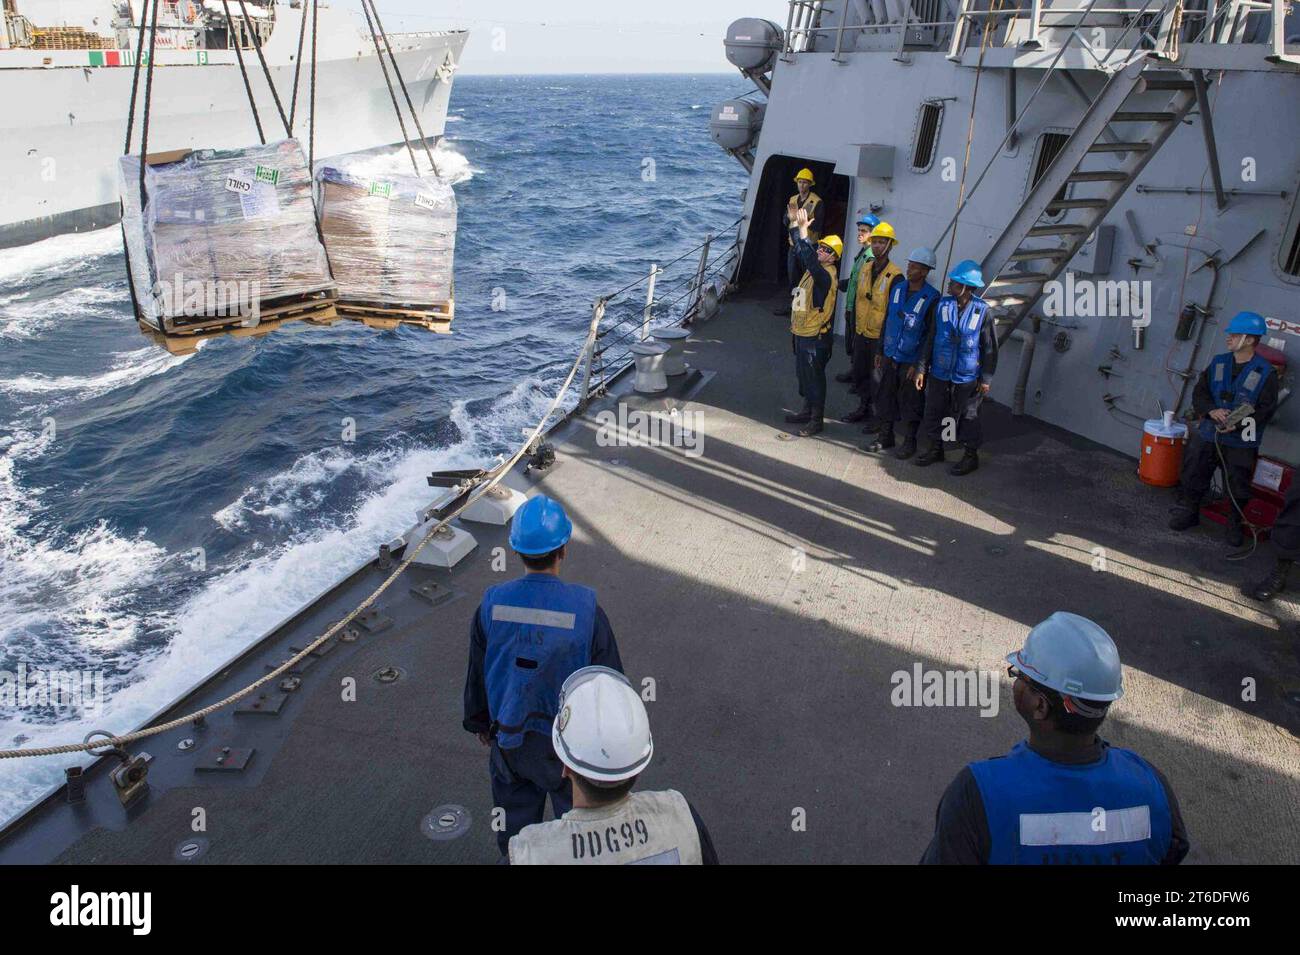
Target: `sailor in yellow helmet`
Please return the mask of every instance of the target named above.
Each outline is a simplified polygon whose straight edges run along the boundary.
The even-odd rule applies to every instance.
[[[872,260],[864,265],[855,286],[855,299],[851,307],[855,325],[855,337],[852,370],[853,381],[859,398],[859,407],[842,420],[853,423],[871,419],[863,430],[868,433],[880,429],[880,421],[872,416],[874,395],[878,382],[881,363],[881,341],[886,315],[895,284],[907,282],[901,269],[890,260],[890,253],[896,242],[895,231],[890,223],[881,220],[870,232],[869,241],[872,251]]]
[[[783,219],[785,228],[790,231],[795,225],[795,215],[800,210],[805,210],[808,215],[810,239],[815,243],[820,237],[824,226],[825,208],[823,200],[813,190],[815,179],[810,169],[804,168],[797,173],[794,179],[797,191],[788,201]],[[804,268],[794,250],[794,244],[791,240],[788,245],[787,268],[792,293],[803,278]],[[774,314],[784,314],[786,308],[782,306],[774,310]]]
[[[792,297],[791,327],[799,392],[805,403],[800,411],[786,416],[786,422],[805,425],[798,433],[802,436],[814,435],[823,431],[823,417],[826,398],[826,367],[832,352],[832,331],[838,290],[838,268],[844,246],[838,236],[828,236],[815,243],[811,237],[810,218],[807,209],[797,209],[790,235],[795,252],[805,273]]]

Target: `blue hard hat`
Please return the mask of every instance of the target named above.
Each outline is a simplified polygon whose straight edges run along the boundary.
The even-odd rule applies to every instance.
[[[1240,311],[1230,322],[1227,329],[1227,334],[1243,334],[1262,337],[1267,333],[1267,326],[1265,318],[1258,313],[1247,311]]]
[[[538,495],[531,498],[517,510],[513,517],[509,541],[511,548],[519,554],[529,556],[542,556],[558,549],[570,539],[572,532],[572,525],[561,504],[545,495]]]
[[[984,286],[984,281],[979,263],[974,260],[968,259],[959,262],[949,273],[949,279],[963,285],[980,288]]]
[[[866,226],[873,229],[879,224],[881,220],[873,214],[869,213],[864,213],[859,215],[856,224],[860,226]]]

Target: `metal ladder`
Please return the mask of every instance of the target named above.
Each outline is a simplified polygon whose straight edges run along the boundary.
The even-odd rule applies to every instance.
[[[983,293],[998,317],[1000,343],[1009,337],[1043,295],[1047,284],[1054,281],[1197,102],[1195,83],[1190,77],[1176,70],[1147,71],[1149,59],[1143,55],[1114,73],[1094,100],[1067,141],[982,261],[983,275],[990,277]],[[1136,93],[1171,90],[1171,100],[1159,111],[1124,109],[1127,100]],[[1120,166],[1095,169],[1084,168],[1089,159],[1101,155],[1120,157]],[[1096,193],[1082,197],[1056,198],[1070,183]],[[1115,131],[1114,125],[1130,131],[1138,124],[1145,124],[1138,136]],[[1042,221],[1044,216],[1063,214],[1057,222]]]

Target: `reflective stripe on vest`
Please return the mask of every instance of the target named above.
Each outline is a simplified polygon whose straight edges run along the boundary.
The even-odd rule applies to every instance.
[[[792,305],[791,331],[794,335],[804,337],[816,337],[829,331],[833,322],[837,291],[837,264],[822,266],[830,279],[830,285],[825,299],[821,308],[816,308],[813,299],[813,273],[809,270],[800,282]]]
[[[589,664],[595,621],[596,597],[590,588],[564,582],[550,574],[530,574],[522,578],[490,588],[483,597],[480,622],[486,635],[485,679],[490,715],[497,727],[499,746],[508,749],[521,745],[525,730],[549,736],[563,682],[574,671]]]
[[[1172,815],[1165,790],[1153,768],[1132,751],[1103,744],[1103,758],[1096,763],[1081,765],[1057,764],[1032,751],[1023,740],[1006,756],[969,765],[980,791],[991,839],[989,864],[1158,864],[1164,859],[1172,840]]]
[[[1257,405],[1260,394],[1270,374],[1274,373],[1273,365],[1256,353],[1244,366],[1239,374],[1233,379],[1233,357],[1230,352],[1215,356],[1208,367],[1210,389],[1216,408],[1230,411],[1243,404]],[[1217,433],[1217,440],[1221,445],[1235,447],[1258,447],[1261,436],[1258,428],[1253,429],[1252,440],[1248,441],[1243,438],[1241,424],[1234,431]],[[1203,440],[1213,443],[1216,439],[1216,426],[1208,416],[1199,423],[1198,432]]]
[[[907,285],[900,283],[890,296],[890,303],[883,335],[883,350],[885,355],[901,365],[911,365],[919,360],[925,328],[923,320],[927,311],[940,296],[939,291],[928,283],[923,284],[920,290],[912,292]]]
[[[659,792],[635,792],[614,805],[585,809],[572,809],[561,819],[527,826],[509,841],[509,858],[512,865],[535,865],[702,864],[702,852],[698,832],[686,800],[678,791],[670,790]]]
[[[959,316],[957,300],[951,296],[943,296],[937,305],[936,326],[930,371],[932,377],[958,384],[974,381],[980,373],[980,331],[988,309],[986,301],[974,295]]]
[[[857,296],[854,304],[855,328],[857,334],[870,338],[879,338],[882,332],[889,303],[891,285],[895,279],[902,276],[901,270],[891,262],[887,262],[873,281],[871,277],[871,265],[865,265],[857,287]]]

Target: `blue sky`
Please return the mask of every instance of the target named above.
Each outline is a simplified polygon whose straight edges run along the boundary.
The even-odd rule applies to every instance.
[[[733,72],[724,55],[722,42],[727,24],[742,16],[759,16],[785,25],[788,6],[784,0],[654,0],[638,3],[591,0],[375,0],[387,30],[466,28],[472,32],[461,67],[465,74],[566,73]]]

